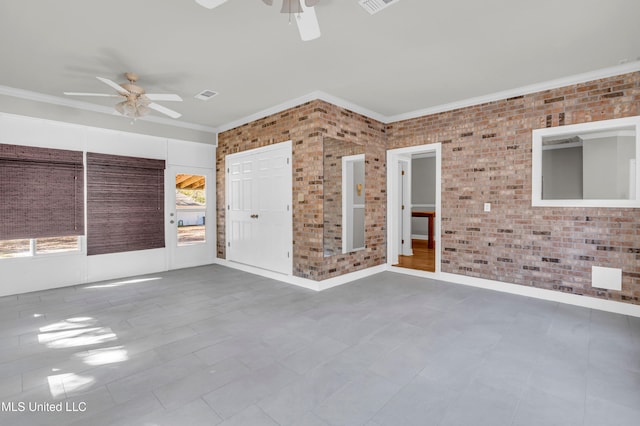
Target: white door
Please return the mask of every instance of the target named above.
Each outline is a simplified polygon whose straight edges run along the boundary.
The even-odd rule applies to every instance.
[[[168,224],[166,229],[169,258],[169,269],[175,269],[196,266],[213,263],[215,254],[215,225],[214,204],[215,185],[212,176],[212,170],[200,168],[176,166],[169,166],[167,176],[167,206]]]
[[[227,202],[226,213],[227,260],[286,274],[292,274],[292,190],[291,141],[226,156],[226,198]]]

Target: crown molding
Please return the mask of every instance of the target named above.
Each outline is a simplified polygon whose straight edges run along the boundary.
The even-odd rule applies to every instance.
[[[217,128],[220,133],[249,123],[303,104],[315,100],[321,100],[352,111],[367,117],[386,123],[387,117],[374,111],[368,109],[344,99],[327,93],[322,91],[314,91],[304,95],[284,102],[222,125]]]
[[[391,116],[387,116],[371,110],[344,99],[322,91],[314,91],[302,96],[265,109],[250,115],[219,126],[218,131],[223,132],[246,124],[300,105],[313,100],[322,100],[340,107],[344,108],[386,124],[454,110],[462,108],[524,95],[571,85],[633,72],[640,71],[640,61],[634,61],[625,64],[570,76],[476,97]]]
[[[4,95],[38,102],[45,103],[72,108],[111,115],[121,116],[114,109],[110,107],[72,99],[55,96],[27,90],[0,85],[0,95]],[[146,116],[138,119],[139,120],[175,127],[177,127],[209,133],[217,134],[218,128],[160,117],[154,116]]]
[[[633,72],[640,71],[640,61],[634,61],[620,65],[520,87],[462,100],[391,116],[387,116],[359,105],[347,100],[322,91],[315,91],[221,125],[217,127],[212,127],[154,116],[148,116],[139,119],[165,125],[216,134],[229,130],[314,100],[321,100],[346,109],[386,124],[402,121],[477,105],[562,87]],[[112,108],[72,99],[59,97],[0,85],[0,95],[4,95],[41,102],[112,115],[116,114]]]
[[[466,99],[410,112],[386,117],[386,124],[454,110],[515,97],[577,84],[599,79],[640,71],[640,61],[633,61],[625,64],[570,76],[498,92],[490,94]]]

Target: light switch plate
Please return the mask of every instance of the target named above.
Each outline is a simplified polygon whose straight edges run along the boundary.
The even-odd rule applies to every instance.
[[[484,212],[490,212],[491,210],[491,203],[484,203]]]

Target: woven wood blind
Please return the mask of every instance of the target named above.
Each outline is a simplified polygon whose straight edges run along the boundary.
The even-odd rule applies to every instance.
[[[83,152],[4,144],[0,144],[0,240],[39,238],[80,235],[84,234]]]
[[[92,255],[160,248],[165,247],[164,228],[164,174],[165,162],[161,160],[119,156],[91,153],[87,153],[87,254]]]

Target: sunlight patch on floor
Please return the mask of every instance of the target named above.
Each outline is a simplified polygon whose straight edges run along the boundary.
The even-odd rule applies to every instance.
[[[129,360],[127,350],[122,346],[113,346],[115,347],[102,348],[88,351],[74,355],[81,359],[86,364],[92,366],[97,366],[122,362]]]
[[[130,284],[134,284],[138,283],[159,280],[163,277],[152,277],[150,278],[134,279],[132,280],[120,281],[112,283],[91,285],[83,288],[86,289],[90,289],[109,288],[118,287]]]

